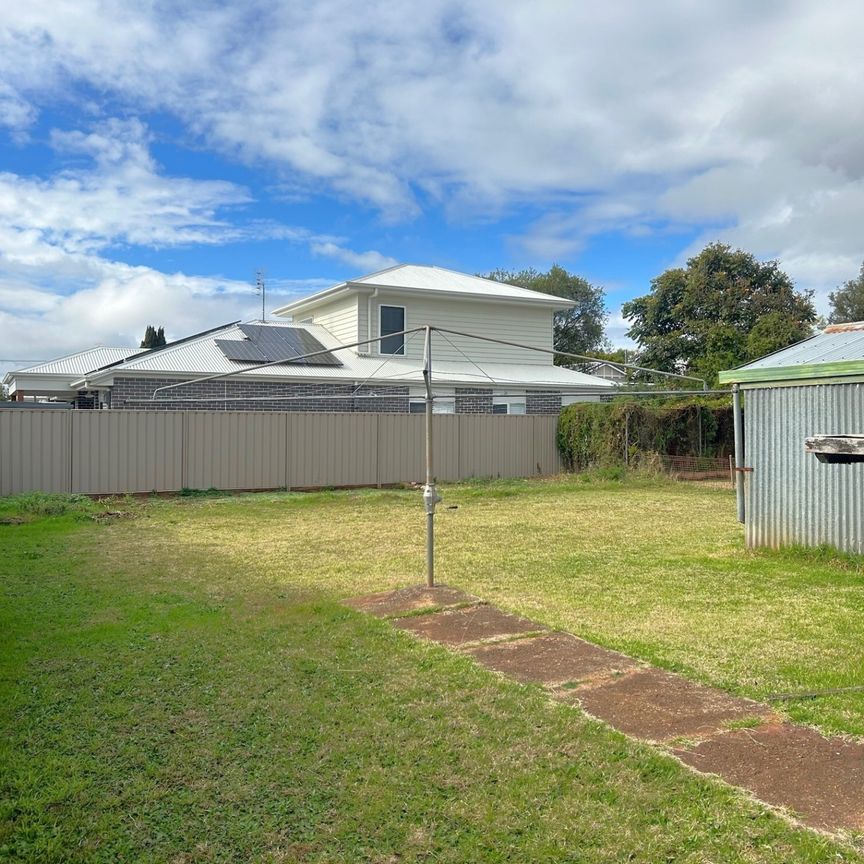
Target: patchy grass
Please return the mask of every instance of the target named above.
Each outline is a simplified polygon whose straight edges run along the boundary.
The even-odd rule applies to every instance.
[[[510,683],[443,649],[423,643],[334,603],[338,597],[420,580],[424,521],[416,492],[371,492],[195,498],[124,502],[140,519],[97,522],[71,512],[0,527],[0,860],[43,862],[377,861],[810,862],[859,860],[853,851],[781,821],[733,791],[692,774],[652,748],[636,745],[538,691]],[[696,659],[688,668],[700,676],[741,667],[769,628],[737,635],[749,648],[699,640],[710,628],[697,619],[725,596],[729,615],[739,614],[733,577],[707,591],[717,561],[773,573],[773,582],[806,587],[806,571],[836,604],[835,591],[856,591],[855,570],[824,560],[804,566],[797,556],[752,556],[737,549],[729,496],[686,487],[537,482],[446,489],[458,511],[440,511],[440,573],[447,581],[551,623],[676,663],[679,650]],[[826,635],[814,626],[787,640],[787,668]],[[679,565],[688,568],[703,603],[672,595],[687,582],[666,580]],[[616,536],[641,511],[660,521],[651,534]],[[667,602],[670,610],[629,624],[629,611]],[[701,551],[681,541],[698,537],[702,526]],[[789,618],[769,625],[796,632]],[[603,593],[620,613],[603,609]]]
[[[440,508],[437,520],[437,578],[508,609],[734,693],[760,699],[775,694],[864,685],[864,572],[861,559],[829,554],[826,550],[750,551],[744,549],[731,491],[697,485],[643,480],[627,483],[569,478],[559,480],[470,483],[444,489],[445,503],[459,509]],[[146,511],[150,518],[115,526],[116,540],[107,545],[106,563],[135,578],[145,572],[175,588],[194,584],[217,600],[256,586],[267,592],[286,586],[308,598],[337,598],[423,581],[425,526],[416,491],[363,491],[259,495],[154,502]],[[864,736],[864,691],[774,704],[792,719],[829,731]],[[136,549],[135,560],[127,561],[126,548]]]

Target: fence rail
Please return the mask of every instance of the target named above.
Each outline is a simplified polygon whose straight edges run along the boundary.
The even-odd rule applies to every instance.
[[[179,491],[184,488],[259,489],[386,485],[423,480],[424,472],[423,415],[354,413],[242,412],[66,411],[9,409],[0,412],[0,496],[29,491],[113,494]],[[434,416],[435,472],[439,481],[454,481],[476,477],[522,477],[554,474],[560,470],[555,415],[496,416],[464,414]]]

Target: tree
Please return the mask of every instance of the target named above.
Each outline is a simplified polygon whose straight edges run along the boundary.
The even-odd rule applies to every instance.
[[[157,329],[151,325],[147,325],[144,337],[140,344],[140,348],[155,348],[163,346],[167,344],[164,332],[164,328],[161,326]]]
[[[811,336],[816,316],[811,292],[798,292],[791,280],[774,261],[758,262],[752,254],[714,242],[688,261],[686,267],[669,269],[651,281],[651,293],[623,304],[622,313],[631,323],[628,335],[640,345],[640,365],[692,375],[714,382],[719,371],[740,365]]]
[[[546,274],[531,268],[516,272],[498,269],[482,277],[489,279],[564,298],[575,303],[572,308],[554,313],[554,348],[559,351],[578,354],[588,354],[609,348],[603,329],[608,316],[605,308],[603,289],[555,264]],[[573,365],[576,361],[556,357],[555,362],[560,365]]]
[[[864,263],[862,263],[858,277],[846,282],[834,292],[829,295],[831,310],[829,317],[829,323],[836,324],[864,321]]]
[[[0,383],[0,401],[7,401],[10,399],[8,390],[6,386]]]

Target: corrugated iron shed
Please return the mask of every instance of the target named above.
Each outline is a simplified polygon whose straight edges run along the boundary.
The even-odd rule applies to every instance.
[[[745,536],[749,547],[812,546],[829,545],[846,552],[864,554],[864,463],[825,463],[805,451],[805,439],[818,435],[864,435],[864,323],[833,326],[813,337],[741,368],[721,373],[720,382],[738,385],[743,393],[744,415],[744,464],[740,473],[745,489]]]

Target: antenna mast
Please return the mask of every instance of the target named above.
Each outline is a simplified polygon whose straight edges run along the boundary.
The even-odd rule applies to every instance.
[[[255,293],[261,297],[261,319],[262,323],[266,321],[265,304],[266,292],[265,275],[263,269],[256,270]]]

